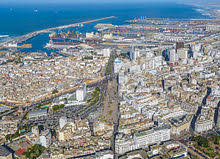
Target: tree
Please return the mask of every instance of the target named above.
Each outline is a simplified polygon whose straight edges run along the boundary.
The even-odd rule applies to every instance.
[[[6,141],[11,140],[11,134],[7,134],[5,137],[5,139],[8,140]]]
[[[52,92],[52,94],[54,94],[58,93],[58,90],[56,89],[55,88]]]
[[[35,154],[34,153],[30,153],[30,158],[33,159],[35,158]]]
[[[200,136],[196,137],[192,137],[194,138],[192,140],[197,142],[199,146],[205,147],[209,147],[209,142],[207,138]]]
[[[40,145],[36,144],[30,148],[28,148],[26,152],[23,154],[27,157],[25,158],[35,159],[41,155],[46,148]]]

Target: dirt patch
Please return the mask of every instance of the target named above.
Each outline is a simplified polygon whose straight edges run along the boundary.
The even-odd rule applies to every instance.
[[[118,96],[117,87],[117,83],[116,79],[113,80],[108,82],[108,84],[105,97],[104,98],[102,114],[102,119],[105,121],[116,123],[117,123],[118,117]]]

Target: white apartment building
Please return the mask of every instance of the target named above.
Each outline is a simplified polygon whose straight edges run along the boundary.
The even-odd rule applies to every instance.
[[[136,145],[141,148],[141,147],[145,147],[151,144],[156,143],[161,143],[159,142],[170,140],[170,127],[167,125],[162,125],[164,126],[160,126],[156,128],[155,128],[145,131],[138,133],[137,132],[134,136],[134,141]]]
[[[178,60],[178,55],[176,54],[176,50],[175,49],[171,49],[169,55],[170,62],[177,62]]]
[[[130,151],[137,149],[138,149],[137,145],[135,145],[134,140],[131,138],[127,137],[123,137],[122,134],[119,134],[116,139],[115,146],[115,152],[118,154],[123,154]]]
[[[213,128],[214,124],[212,120],[199,120],[199,121],[195,123],[195,131],[198,133],[204,132],[209,130]]]
[[[188,57],[188,49],[186,48],[180,48],[182,49],[178,49],[177,52],[179,58],[182,59],[187,59]]]
[[[83,87],[79,87],[76,91],[76,97],[77,101],[84,101],[84,100],[86,96],[86,86],[81,86]]]

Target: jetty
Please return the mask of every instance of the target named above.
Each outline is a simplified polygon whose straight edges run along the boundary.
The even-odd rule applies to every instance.
[[[15,44],[23,42],[36,36],[40,34],[50,32],[54,30],[69,28],[74,27],[81,26],[85,24],[91,23],[103,20],[115,18],[115,16],[110,16],[108,17],[101,18],[90,20],[89,20],[77,23],[71,24],[55,27],[45,29],[41,30],[40,30],[26,34],[12,40],[7,42],[5,42],[1,44],[0,43],[0,48],[4,48],[4,47],[9,45],[11,44]]]

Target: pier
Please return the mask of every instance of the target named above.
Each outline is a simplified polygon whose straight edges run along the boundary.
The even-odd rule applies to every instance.
[[[115,16],[111,16],[107,17],[96,19],[86,21],[72,24],[66,25],[55,27],[50,28],[37,31],[29,33],[12,40],[11,41],[0,44],[0,48],[5,48],[3,47],[8,46],[8,44],[13,44],[22,42],[32,38],[40,34],[50,32],[54,30],[61,29],[69,28],[78,26],[86,24],[95,22],[103,20],[115,18]]]

